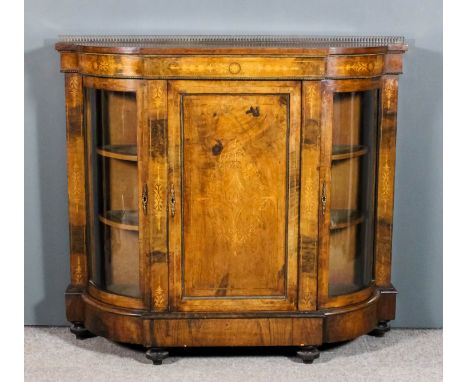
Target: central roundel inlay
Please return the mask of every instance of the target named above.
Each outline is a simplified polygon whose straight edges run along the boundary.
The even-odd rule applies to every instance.
[[[236,74],[240,72],[241,71],[241,67],[239,63],[235,62],[234,62],[229,65],[229,72],[232,74]]]

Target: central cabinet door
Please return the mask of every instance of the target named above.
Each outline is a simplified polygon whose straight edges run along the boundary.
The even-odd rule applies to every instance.
[[[171,302],[174,309],[181,311],[229,311],[296,310],[300,137],[301,84],[296,82],[196,81],[172,81],[168,83],[169,179],[169,243],[171,282]]]

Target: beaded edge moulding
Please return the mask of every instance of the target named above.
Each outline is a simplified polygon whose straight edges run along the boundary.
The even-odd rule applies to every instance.
[[[67,35],[58,37],[60,42],[67,43],[90,46],[136,46],[183,46],[187,45],[208,46],[240,46],[238,47],[279,46],[334,47],[375,47],[391,45],[401,45],[405,44],[405,39],[401,36],[289,36],[267,35]]]

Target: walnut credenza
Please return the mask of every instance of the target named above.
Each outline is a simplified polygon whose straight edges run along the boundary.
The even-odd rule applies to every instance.
[[[347,340],[370,332],[381,336],[395,316],[396,289],[391,285],[391,253],[398,76],[402,71],[402,57],[407,48],[402,37],[366,37],[86,36],[68,36],[56,44],[65,78],[67,134],[71,282],[66,292],[66,314],[78,339],[94,334],[121,342],[140,344],[148,348],[147,357],[159,365],[172,346],[298,346],[298,356],[307,363],[319,356],[317,345]]]

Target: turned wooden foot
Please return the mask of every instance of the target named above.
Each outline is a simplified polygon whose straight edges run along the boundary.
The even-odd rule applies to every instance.
[[[304,364],[312,364],[315,359],[319,358],[320,354],[319,349],[315,346],[306,346],[297,351],[297,356],[301,359]]]
[[[379,321],[376,328],[368,334],[377,337],[383,337],[387,331],[388,332],[390,329],[390,325],[387,323],[390,321]]]
[[[150,359],[153,363],[153,365],[161,365],[163,360],[168,357],[168,351],[164,349],[160,348],[151,348],[147,350],[146,354],[146,358]]]
[[[70,332],[74,334],[78,340],[82,340],[96,336],[90,332],[84,327],[83,323],[82,323],[77,322],[72,324],[70,328]]]

